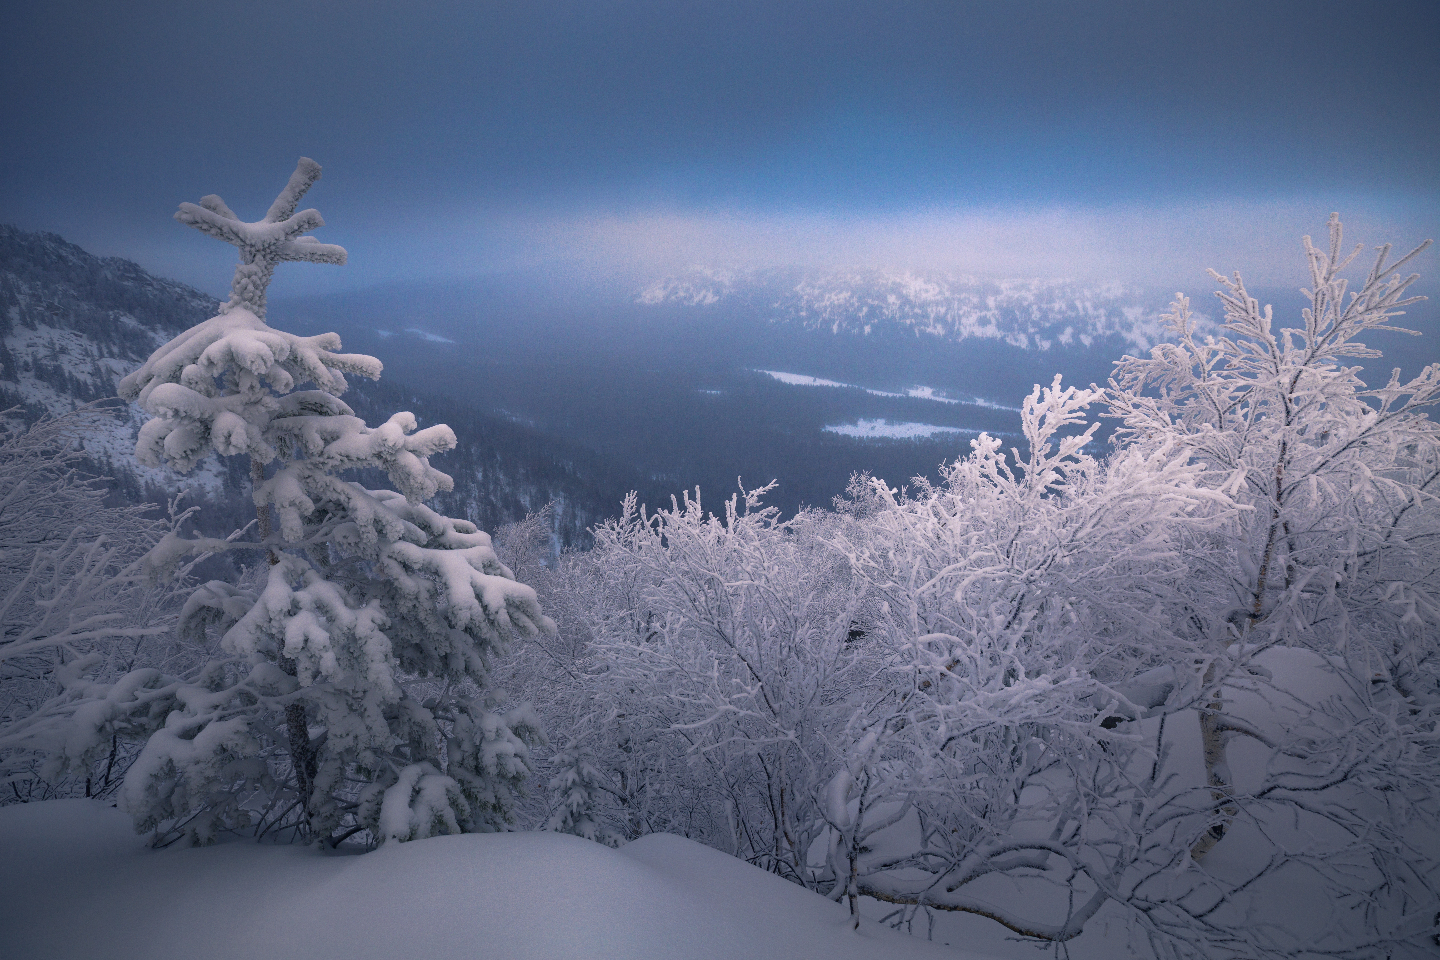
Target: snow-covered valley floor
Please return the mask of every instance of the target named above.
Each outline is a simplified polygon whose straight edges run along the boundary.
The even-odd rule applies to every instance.
[[[767,960],[913,960],[980,960],[980,955],[909,937],[867,922],[852,932],[845,908],[722,853],[672,835],[650,835],[617,850],[571,836],[546,832],[438,837],[385,848],[365,855],[325,855],[303,848],[234,843],[199,849],[151,851],[118,810],[96,801],[71,800],[0,807],[0,845],[6,865],[0,872],[0,955],[15,958],[141,960],[246,958],[488,960],[561,960],[565,958]]]

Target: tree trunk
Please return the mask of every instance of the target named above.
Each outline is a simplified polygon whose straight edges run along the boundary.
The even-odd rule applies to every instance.
[[[318,760],[310,740],[305,705],[297,701],[286,706],[285,711],[287,735],[297,789],[307,821],[311,813],[313,784],[318,767]],[[259,536],[262,542],[270,540],[272,529],[268,507],[256,503]],[[264,465],[252,456],[250,463],[253,494],[264,482]],[[282,671],[292,677],[297,675],[296,661],[282,654],[278,658],[278,664]],[[267,561],[272,566],[279,564],[279,558],[274,548],[267,548]]]
[[[1213,696],[1200,713],[1200,731],[1207,782],[1215,805],[1214,812],[1219,818],[1191,848],[1192,858],[1199,860],[1223,838],[1238,811],[1233,801],[1233,785],[1226,754],[1229,735],[1221,726],[1224,703],[1217,686]],[[1288,535],[1288,526],[1282,519],[1281,509],[1284,490],[1284,466],[1288,443],[1283,439],[1274,472],[1274,500],[1271,506],[1271,518],[1253,593],[1251,610],[1242,630],[1243,640],[1264,614],[1264,599],[1280,533],[1284,530]],[[1204,683],[1208,685],[1214,682],[1214,666],[1207,670]],[[1290,576],[1287,570],[1287,587]],[[1293,555],[1293,548],[1286,556]]]
[[[1214,804],[1213,814],[1219,817],[1194,844],[1191,849],[1192,859],[1199,860],[1222,839],[1238,811],[1233,801],[1233,786],[1226,756],[1226,751],[1229,735],[1222,727],[1221,721],[1224,707],[1224,702],[1217,687],[1212,697],[1200,713],[1200,730],[1207,781]],[[1214,666],[1207,671],[1205,681],[1207,685],[1214,681]]]

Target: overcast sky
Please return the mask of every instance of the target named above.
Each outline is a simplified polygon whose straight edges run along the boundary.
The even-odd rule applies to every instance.
[[[1204,291],[1203,267],[1245,270],[1257,283],[1301,281],[1300,234],[1322,235],[1329,211],[1340,210],[1353,239],[1409,245],[1440,233],[1440,2],[1313,1],[1280,3],[1090,2],[605,2],[333,2],[10,2],[0,35],[0,220],[49,231],[221,294],[228,286],[233,251],[170,220],[177,203],[217,192],[245,218],[259,218],[302,154],[318,159],[326,173],[307,199],[329,222],[316,236],[350,249],[349,267],[284,266],[277,294],[535,267],[642,273],[705,265],[811,264],[943,267],[1016,276],[1090,276]]]

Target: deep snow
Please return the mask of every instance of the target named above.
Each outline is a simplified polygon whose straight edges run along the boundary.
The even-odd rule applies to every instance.
[[[922,941],[866,922],[854,933],[844,907],[733,858],[677,836],[650,835],[617,850],[564,834],[521,833],[448,836],[388,846],[364,855],[326,855],[310,849],[239,842],[198,849],[149,851],[121,812],[97,801],[69,800],[0,807],[0,952],[8,957],[161,960],[246,958],[486,960],[567,960],[571,958],[823,960],[981,960],[980,955]]]

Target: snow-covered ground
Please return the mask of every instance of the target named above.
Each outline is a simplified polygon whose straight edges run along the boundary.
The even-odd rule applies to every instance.
[[[757,370],[787,385],[860,389],[850,384],[811,376],[771,370]]]
[[[947,404],[965,404],[986,408],[1019,412],[1019,408],[1006,405],[982,398],[951,398],[925,385],[908,388],[901,392],[890,392],[803,374],[764,369],[753,370],[789,386],[855,389],[876,396],[899,399],[912,398]],[[898,422],[880,418],[861,418],[851,423],[827,425],[823,428],[825,432],[856,439],[880,439],[889,440],[922,439],[944,434],[979,434],[979,430],[909,421]]]
[[[0,807],[0,845],[6,864],[0,872],[0,955],[17,958],[139,960],[247,958],[489,960],[580,960],[586,958],[773,960],[982,960],[981,955],[906,936],[865,921],[858,932],[851,930],[845,908],[745,863],[680,837],[651,834],[617,851],[567,834],[525,833],[448,836],[389,846],[365,855],[325,855],[310,849],[238,843],[188,850],[149,851],[119,811],[97,801],[71,800]]]
[[[900,399],[909,398],[926,400],[949,404],[965,404],[992,409],[1020,412],[1019,407],[1002,404],[992,400],[977,397],[955,398],[945,396],[931,387],[922,385],[908,388],[901,392],[885,391],[827,379],[781,371],[758,369],[753,372],[764,374],[786,385],[857,389],[875,396]]]

